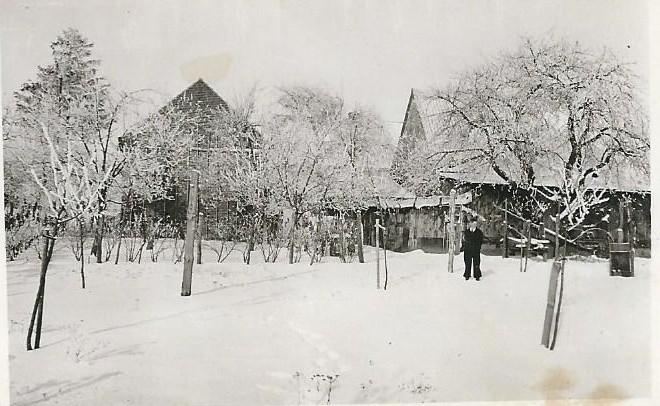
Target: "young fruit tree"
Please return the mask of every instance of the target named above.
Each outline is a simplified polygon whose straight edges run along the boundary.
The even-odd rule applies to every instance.
[[[307,212],[320,210],[330,191],[337,183],[336,175],[344,161],[337,159],[336,139],[343,123],[343,100],[316,89],[298,87],[283,89],[279,101],[280,113],[273,118],[266,129],[263,152],[264,156],[263,163],[268,179],[271,204],[283,211],[289,211],[288,228],[289,237],[288,250],[288,263],[294,263],[295,235],[302,217]]]
[[[385,142],[382,122],[376,114],[366,109],[360,108],[348,113],[344,120],[335,140],[336,146],[336,154],[332,157],[340,163],[336,177],[336,182],[329,194],[328,200],[330,205],[340,212],[342,217],[348,212],[354,212],[356,219],[354,232],[356,236],[358,260],[364,264],[363,246],[362,211],[366,209],[368,203],[374,196],[373,182],[374,172],[379,161],[383,156]]]
[[[33,125],[32,129],[45,139],[49,155],[46,172],[42,165],[34,165],[30,170],[33,180],[41,190],[47,202],[48,214],[45,221],[44,241],[41,262],[40,280],[31,318],[27,339],[27,349],[32,350],[32,336],[36,321],[34,348],[39,348],[43,313],[46,276],[55,243],[59,233],[69,222],[76,221],[82,223],[98,214],[99,195],[109,184],[112,173],[110,169],[100,178],[94,175],[94,162],[81,160],[70,138],[71,134],[60,126],[57,119],[53,120],[52,112],[41,112],[24,121],[26,125]]]
[[[508,184],[516,195],[517,211],[528,218],[560,205],[559,220],[567,232],[579,235],[590,228],[590,214],[609,199],[609,190],[634,185],[639,179],[648,178],[650,144],[645,109],[636,86],[637,79],[630,66],[621,62],[609,51],[594,53],[575,43],[525,40],[513,53],[504,53],[490,63],[463,74],[448,86],[421,96],[430,108],[435,131],[409,151],[409,157],[398,170],[413,188],[438,186],[436,179],[465,179],[470,177]]]

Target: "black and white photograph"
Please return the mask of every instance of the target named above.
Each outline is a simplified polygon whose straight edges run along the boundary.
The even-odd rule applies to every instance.
[[[0,58],[2,109],[3,260],[0,275],[0,405],[122,406],[451,404],[458,405],[660,405],[655,373],[658,363],[658,279],[651,249],[660,243],[652,219],[652,160],[654,55],[653,12],[658,10],[650,0],[318,0],[0,0]]]

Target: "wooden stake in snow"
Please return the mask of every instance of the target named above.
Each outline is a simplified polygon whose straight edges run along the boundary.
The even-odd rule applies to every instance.
[[[519,271],[522,272],[523,272],[523,267],[524,249],[525,245],[524,244],[524,236],[521,236],[520,242],[516,245],[520,248],[520,267]],[[524,231],[523,229],[523,233],[524,235]]]
[[[204,223],[204,218],[203,213],[199,212],[199,204],[198,202],[197,227],[196,233],[197,237],[197,242],[196,249],[197,253],[196,257],[197,261],[196,260],[197,264],[202,264],[202,231]]]
[[[341,258],[342,262],[347,262],[347,250],[345,234],[345,218],[344,213],[342,210],[339,214],[340,234],[340,248]]]
[[[561,308],[563,296],[564,284],[564,280],[565,260],[566,260],[565,256],[561,258],[561,265],[559,281],[559,293],[557,301],[555,316],[553,336],[550,345],[549,349],[554,350],[557,338],[558,329],[560,317]]]
[[[448,227],[448,272],[453,273],[453,265],[455,252],[455,226],[454,222],[455,212],[456,190],[452,189],[450,192],[449,224]]]
[[[379,254],[379,235],[381,226],[380,225],[380,220],[376,218],[375,223],[375,238],[376,254],[377,276],[377,289],[380,289],[380,275]]]
[[[502,247],[503,251],[502,254],[502,258],[508,258],[508,242],[509,244],[508,237],[508,199],[505,199],[504,221],[503,245]]]
[[[191,291],[192,271],[194,259],[194,247],[196,227],[196,222],[198,206],[198,201],[197,197],[199,174],[197,171],[192,171],[190,178],[190,190],[188,198],[187,219],[187,225],[184,249],[184,269],[181,296],[191,296]]]
[[[359,238],[357,247],[359,263],[364,263],[363,245],[364,237],[363,227],[362,220],[362,215],[361,210],[358,209],[356,212],[356,225]]]
[[[553,333],[553,329],[556,330],[558,319],[558,315],[556,315],[557,293],[557,289],[560,275],[563,265],[561,260],[555,260],[552,265],[549,283],[548,292],[547,303],[542,336],[542,344],[548,349],[551,345],[550,338]]]
[[[560,255],[559,250],[560,222],[561,208],[561,204],[558,200],[557,205],[557,212],[555,220],[555,251],[554,255],[555,259],[558,259]]]
[[[545,221],[546,215],[546,211],[544,211],[543,214],[543,219],[540,225],[539,224],[540,235],[540,239],[545,241],[546,239]],[[548,251],[549,247],[546,246],[543,251],[543,262],[547,261],[548,257]]]
[[[530,220],[526,220],[525,224],[526,232],[526,246],[525,259],[524,268],[523,272],[526,272],[527,270],[528,259],[530,254],[531,244],[531,222]]]

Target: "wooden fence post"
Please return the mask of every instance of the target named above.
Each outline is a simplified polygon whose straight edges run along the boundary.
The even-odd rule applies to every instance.
[[[358,257],[359,263],[364,263],[364,255],[363,251],[364,237],[362,219],[362,213],[359,208],[356,212],[356,222],[355,226],[357,227],[358,239],[358,247],[357,245]]]
[[[456,192],[453,188],[450,193],[449,221],[448,226],[448,272],[453,273],[454,254],[455,246],[455,226],[454,222],[455,212],[455,208]]]
[[[508,258],[508,242],[509,244],[508,237],[508,197],[505,201],[504,222],[504,227],[502,253],[502,258]]]
[[[531,244],[531,222],[530,220],[526,220],[525,224],[526,230],[526,248],[525,257],[524,272],[528,271],[527,270],[528,259],[530,254]]]
[[[377,289],[380,289],[380,275],[379,254],[379,244],[380,220],[376,218],[375,223],[375,240],[376,254],[377,276]]]
[[[555,260],[552,265],[550,276],[548,291],[546,311],[545,316],[541,343],[547,348],[554,349],[554,339],[552,343],[550,341],[551,333],[556,338],[556,331],[559,318],[558,311],[559,313],[558,304],[557,289],[560,279],[560,275],[563,271],[563,261]]]
[[[458,231],[455,238],[455,252],[454,250],[455,255],[459,255],[462,243],[464,228],[464,218],[465,216],[463,212],[463,205],[458,205]]]
[[[198,210],[197,218],[198,218],[196,234],[197,234],[197,253],[196,260],[197,264],[202,264],[202,232],[205,222],[203,213],[199,212],[199,205]]]
[[[545,241],[546,239],[546,231],[545,227],[546,221],[545,222],[546,216],[546,211],[543,212],[542,220],[540,226],[540,239],[544,240]],[[544,247],[543,252],[543,262],[547,261],[548,257],[548,250],[545,242],[543,244]]]
[[[192,171],[190,177],[190,190],[188,198],[187,219],[187,225],[184,249],[184,266],[181,296],[191,296],[191,289],[192,273],[194,258],[194,246],[196,230],[196,220],[198,208],[198,200],[197,198],[199,174],[197,171]]]
[[[560,257],[559,246],[560,245],[559,241],[560,223],[561,205],[559,201],[558,200],[557,207],[557,212],[555,220],[555,249],[554,256],[556,260]]]

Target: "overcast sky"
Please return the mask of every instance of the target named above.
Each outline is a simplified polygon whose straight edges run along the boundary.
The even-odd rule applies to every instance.
[[[11,95],[23,82],[35,76],[35,66],[51,61],[49,45],[64,28],[76,27],[95,44],[94,56],[102,61],[102,73],[116,86],[127,91],[150,87],[172,97],[201,76],[229,103],[255,84],[261,88],[293,84],[321,86],[343,96],[350,108],[358,104],[370,106],[386,120],[392,136],[398,136],[410,88],[442,85],[463,69],[482,63],[503,50],[515,47],[523,36],[566,38],[596,49],[608,47],[624,61],[636,63],[635,69],[644,81],[648,79],[648,11],[646,1],[557,1],[386,1],[215,1],[189,0],[185,1],[87,0],[83,1],[21,0],[1,0],[2,85],[3,104],[10,101]]]

